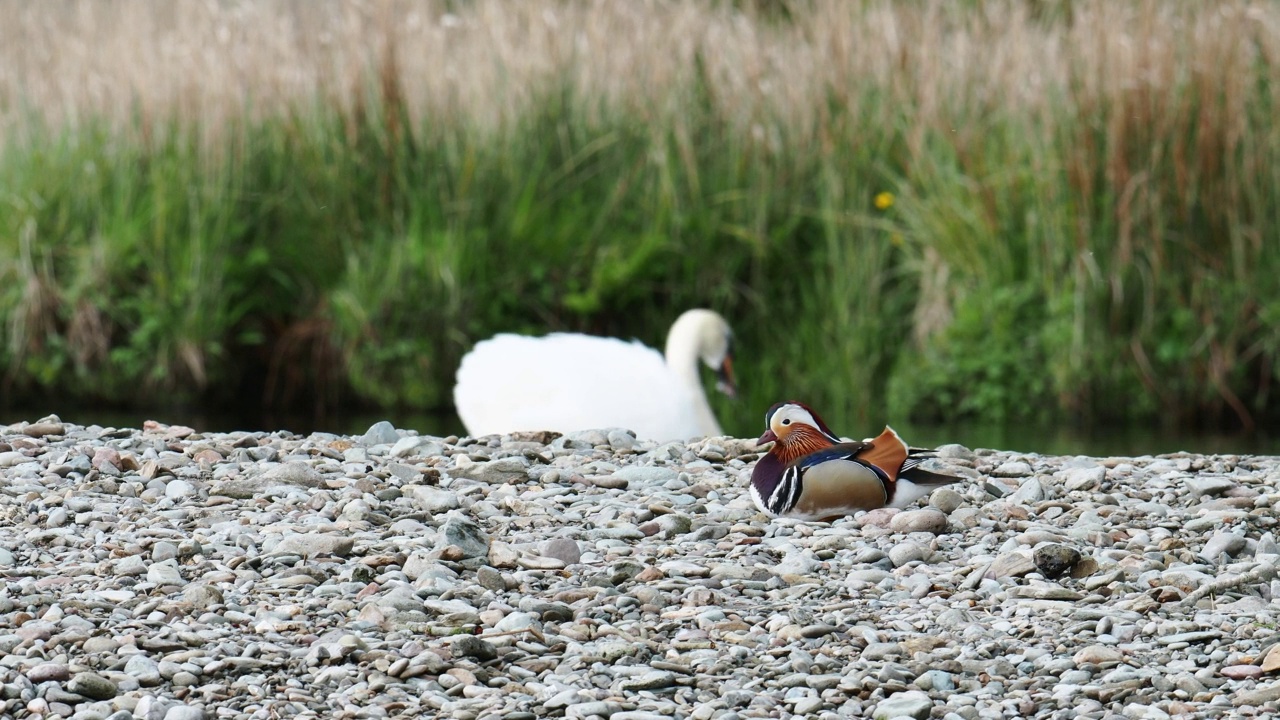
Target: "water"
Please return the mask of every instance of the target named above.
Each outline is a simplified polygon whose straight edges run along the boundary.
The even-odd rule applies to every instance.
[[[919,425],[895,423],[895,429],[914,446],[929,447],[955,442],[971,448],[987,448],[1053,455],[1127,456],[1155,455],[1182,451],[1201,454],[1280,454],[1280,434],[1229,434],[1171,430],[1148,426],[1084,429],[1065,426],[999,426],[988,424]],[[373,423],[386,419],[399,428],[413,429],[424,435],[444,436],[465,434],[456,414],[401,411],[365,411],[334,413],[324,417],[294,413],[213,413],[190,409],[122,411],[82,408],[54,410],[64,421],[82,425],[141,427],[145,420],[184,425],[206,432],[286,430],[303,435],[318,431],[339,434],[363,434]],[[25,420],[33,421],[49,413],[49,409],[27,410],[0,409],[0,426]]]

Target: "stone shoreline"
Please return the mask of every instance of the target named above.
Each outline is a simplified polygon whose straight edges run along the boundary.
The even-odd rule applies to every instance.
[[[968,479],[907,511],[875,511],[831,524],[770,521],[756,511],[747,491],[755,441],[726,438],[663,444],[639,442],[622,430],[472,439],[422,437],[380,422],[362,436],[213,433],[151,423],[140,429],[81,427],[52,418],[0,428],[0,714],[7,717],[150,718],[384,717],[718,719],[762,717],[1131,718],[1262,716],[1280,711],[1280,587],[1274,506],[1280,499],[1280,458],[1263,456],[1056,457],[946,446],[940,462]]]

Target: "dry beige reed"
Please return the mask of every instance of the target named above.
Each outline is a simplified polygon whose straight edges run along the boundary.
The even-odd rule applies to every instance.
[[[790,22],[733,10],[729,3],[477,0],[450,14],[444,3],[403,0],[284,0],[248,2],[180,0],[54,1],[0,0],[0,122],[9,127],[33,115],[46,124],[75,123],[93,115],[121,123],[175,117],[215,128],[247,117],[286,113],[315,100],[353,107],[373,85],[370,80],[391,71],[413,119],[459,118],[474,127],[500,127],[545,89],[566,82],[589,106],[620,107],[652,119],[678,117],[693,80],[705,80],[718,110],[741,123],[770,123],[805,133],[820,123],[823,103],[844,102],[866,121],[887,117],[886,103],[905,110],[917,129],[913,150],[925,128],[951,127],[963,141],[982,137],[982,122],[960,124],[998,112],[1017,112],[1051,125],[1057,101],[1068,96],[1083,113],[1102,103],[1125,103],[1133,112],[1111,114],[1107,131],[1116,139],[1147,123],[1179,122],[1163,103],[1187,101],[1167,91],[1183,83],[1200,83],[1229,99],[1216,113],[1238,113],[1257,53],[1274,60],[1280,52],[1280,5],[1269,2],[1182,3],[1140,2],[1018,3],[913,3],[824,1],[797,4]],[[1058,10],[1047,20],[1032,11],[1047,7]]]

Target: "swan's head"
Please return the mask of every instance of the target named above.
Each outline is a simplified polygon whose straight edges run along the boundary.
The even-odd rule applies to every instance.
[[[816,413],[802,403],[792,401],[778,403],[771,407],[766,414],[766,430],[758,440],[758,446],[772,442],[777,443],[779,450],[789,451],[786,454],[805,454],[822,448],[840,442]]]
[[[715,371],[717,378],[717,389],[730,397],[736,397],[736,380],[734,374],[732,356],[733,333],[727,322],[716,312],[704,309],[693,309],[682,314],[673,325],[668,336],[666,355],[669,361],[674,357],[692,351],[702,362]]]

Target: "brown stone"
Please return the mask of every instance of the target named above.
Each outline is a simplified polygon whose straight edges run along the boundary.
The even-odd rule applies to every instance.
[[[1259,664],[1263,673],[1268,673],[1275,672],[1280,669],[1280,644],[1272,645]]]

